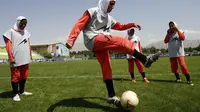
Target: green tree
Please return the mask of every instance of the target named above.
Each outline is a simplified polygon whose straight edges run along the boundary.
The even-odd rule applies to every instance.
[[[195,50],[200,51],[200,43],[198,46],[194,48]]]
[[[192,52],[193,50],[190,46],[188,49],[188,52]]]
[[[148,48],[142,48],[142,52],[146,54],[147,52],[148,54]]]
[[[166,49],[162,49],[164,48],[160,49],[160,50],[162,53],[166,53]]]
[[[157,50],[156,49],[153,45],[150,49],[149,49],[151,54],[154,53],[156,53]]]
[[[43,52],[41,55],[46,58],[51,58],[54,57],[50,54],[52,53],[50,53],[46,51],[47,52]]]

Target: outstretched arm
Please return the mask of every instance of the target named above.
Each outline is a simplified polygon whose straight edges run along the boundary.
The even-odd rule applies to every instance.
[[[90,12],[86,11],[81,18],[77,21],[72,30],[67,40],[66,46],[70,49],[74,44],[76,40],[83,28],[84,28],[91,18],[89,13]]]
[[[135,27],[139,29],[140,30],[141,30],[141,26],[137,24],[133,23],[126,24],[122,24],[118,22],[116,22],[116,24],[111,28],[115,30],[120,30],[120,31],[129,29],[130,28]]]

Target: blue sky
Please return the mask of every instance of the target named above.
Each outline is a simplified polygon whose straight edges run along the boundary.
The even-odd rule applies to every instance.
[[[0,0],[0,13],[1,17],[0,24],[0,33],[2,34],[13,26],[17,17],[21,15],[27,17],[28,21],[27,28],[32,35],[31,39],[31,43],[38,43],[59,42],[57,41],[65,42],[74,24],[83,13],[83,12],[89,8],[97,6],[98,0]],[[176,22],[179,26],[179,28],[183,29],[188,39],[192,40],[195,39],[200,39],[200,16],[199,12],[200,10],[199,3],[200,5],[200,0],[117,0],[115,8],[110,14],[118,21],[122,23],[127,23],[134,22],[139,24],[143,27],[141,31],[136,30],[136,34],[141,38],[141,43],[144,45],[164,39],[166,32],[168,28],[168,22],[172,20]],[[125,36],[126,32],[113,31],[112,33],[115,35]],[[77,40],[77,43],[81,43],[83,39],[82,33]],[[3,40],[4,39],[0,38],[0,45],[4,44]]]

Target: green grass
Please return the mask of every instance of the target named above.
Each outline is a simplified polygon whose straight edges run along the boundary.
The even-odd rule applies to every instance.
[[[0,53],[5,53],[6,53],[6,49],[4,48],[0,48]],[[0,58],[8,59],[7,58],[9,57],[6,55],[2,55],[0,54]]]
[[[22,97],[22,102],[14,102],[11,98],[10,73],[8,65],[0,65],[0,111],[3,112],[115,112],[122,111],[104,101],[107,95],[106,89],[101,77],[101,70],[97,61],[95,60],[89,60],[87,61],[77,61],[59,62],[37,63],[33,63],[30,65],[29,78],[28,78],[26,90],[34,93],[34,95],[27,97]],[[138,106],[133,110],[136,112],[200,112],[200,77],[199,79],[200,71],[200,62],[199,64],[200,57],[186,57],[186,62],[190,71],[194,86],[191,86],[185,83],[185,77],[181,74],[182,83],[177,83],[173,82],[175,77],[170,71],[170,66],[168,58],[162,58],[158,61],[150,68],[146,70],[147,76],[151,82],[147,84],[143,82],[141,77],[136,70],[137,74],[136,73],[137,82],[133,84],[130,80],[129,81],[130,77],[127,71],[127,60],[112,60],[114,84],[116,93],[119,96],[123,92],[127,90],[131,90],[137,93],[140,101]],[[124,81],[120,81],[123,77]]]
[[[6,52],[6,49],[4,48],[0,48],[0,52]]]
[[[0,55],[0,58],[7,59],[8,59],[8,56],[6,55]]]

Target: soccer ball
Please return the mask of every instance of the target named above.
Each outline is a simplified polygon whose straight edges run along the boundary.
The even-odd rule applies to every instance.
[[[124,92],[123,92],[120,98],[120,102],[122,107],[126,110],[133,110],[135,106],[136,107],[138,105],[139,101],[137,94],[134,92],[129,90]]]

